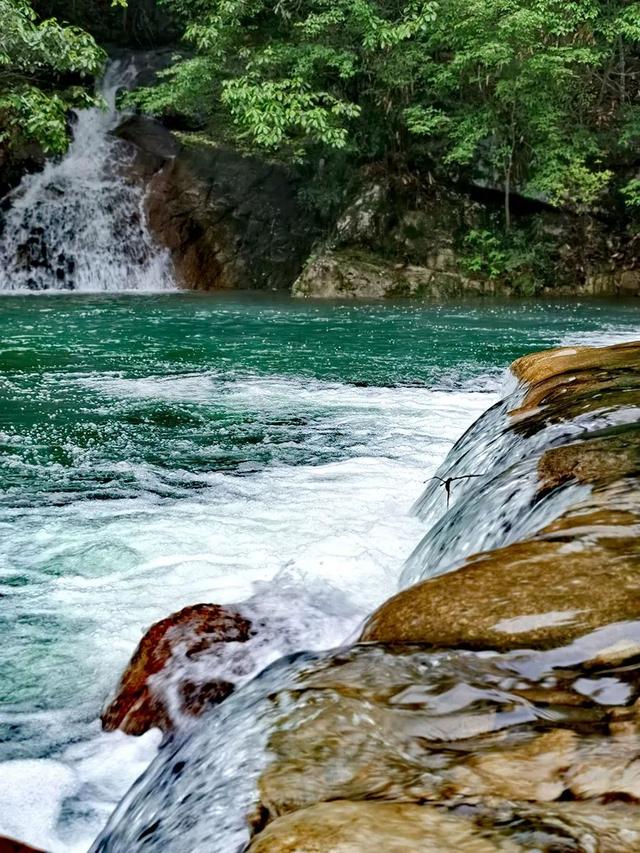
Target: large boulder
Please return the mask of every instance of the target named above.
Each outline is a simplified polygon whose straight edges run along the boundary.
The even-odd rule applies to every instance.
[[[293,285],[292,294],[299,297],[344,299],[425,298],[447,299],[468,295],[482,295],[488,286],[483,281],[470,278],[459,270],[392,262],[369,250],[353,249],[328,249],[311,258]],[[446,266],[441,255],[433,261]]]
[[[129,116],[114,132],[133,146],[136,155],[129,166],[130,174],[146,186],[146,210],[148,226],[158,241],[170,250],[178,282],[186,287],[199,290],[220,289],[248,289],[289,290],[302,269],[317,233],[315,218],[300,202],[300,182],[294,171],[282,165],[258,159],[228,147],[203,142],[184,135],[179,139],[157,121],[141,116]]]
[[[511,366],[512,373],[522,382],[531,385],[557,377],[565,384],[572,383],[576,372],[595,369],[601,371],[627,367],[631,363],[637,363],[640,352],[640,340],[607,347],[563,347],[531,353],[514,361]]]
[[[221,701],[232,692],[234,685],[219,677],[192,677],[188,664],[205,654],[209,654],[222,644],[247,641],[251,635],[251,623],[239,614],[213,604],[197,604],[183,609],[151,626],[140,642],[120,682],[115,697],[101,715],[103,730],[112,731],[119,728],[128,734],[139,735],[156,726],[165,731],[171,730],[182,715],[197,716],[208,707]]]
[[[640,491],[631,489],[622,481],[575,506],[530,539],[471,557],[459,569],[424,581],[401,592],[383,604],[369,619],[362,634],[362,640],[391,643],[418,643],[496,649],[549,647],[570,641],[588,631],[610,623],[640,618],[640,539],[637,534],[640,517]]]
[[[433,853],[449,853],[454,850],[458,853],[517,853],[521,848],[506,839],[484,838],[474,830],[473,822],[464,816],[455,816],[433,808],[408,803],[356,802],[338,800],[330,803],[322,803],[280,818],[271,824],[255,838],[249,849],[249,853],[370,853],[377,850],[386,853],[411,853],[421,851]]]

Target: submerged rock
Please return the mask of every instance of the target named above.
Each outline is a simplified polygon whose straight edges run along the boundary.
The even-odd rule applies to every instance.
[[[452,815],[435,808],[407,803],[355,802],[338,800],[330,803],[322,803],[277,819],[255,838],[249,849],[249,853],[371,853],[378,850],[387,853],[408,853],[412,851],[429,851],[433,853],[449,853],[454,850],[458,853],[515,853],[522,848],[506,839],[483,838],[475,829],[471,820],[464,816]]]
[[[185,715],[197,716],[207,707],[223,700],[233,689],[234,685],[220,678],[205,676],[197,681],[190,678],[183,661],[192,661],[218,644],[247,641],[251,635],[251,623],[237,613],[213,604],[197,604],[183,609],[151,626],[139,644],[122,678],[115,697],[102,714],[102,726],[107,732],[120,728],[128,734],[139,735],[156,726],[166,732],[174,726],[176,716]]]

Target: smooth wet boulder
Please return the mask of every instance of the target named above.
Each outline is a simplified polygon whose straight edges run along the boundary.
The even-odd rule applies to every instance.
[[[617,369],[628,365],[632,360],[640,358],[640,341],[636,341],[604,347],[561,347],[528,354],[514,361],[510,369],[519,381],[531,385],[576,371]]]
[[[249,853],[371,853],[377,851],[388,853],[415,853],[427,851],[431,853],[498,853],[515,853],[523,848],[506,839],[483,838],[468,818],[451,814],[431,807],[405,803],[339,801],[322,803],[280,818],[271,824],[256,837],[249,849]]]
[[[536,851],[559,853],[636,853],[640,846],[640,817],[635,810],[616,805],[605,806],[595,803],[554,803],[541,806],[524,802],[505,802],[497,800],[490,804],[467,803],[453,812],[427,805],[395,803],[338,801],[314,806],[277,819],[255,838],[248,853],[370,853],[377,850],[386,853],[483,853],[488,850],[506,853],[530,853]]]
[[[458,569],[421,582],[401,592],[383,604],[367,621],[361,640],[390,643],[422,643],[442,646],[507,650],[514,648],[547,648],[569,642],[584,633],[607,624],[640,617],[640,491],[621,481],[569,510],[531,539],[471,557]]]
[[[584,439],[547,450],[538,461],[538,474],[541,491],[549,491],[574,482],[600,489],[624,478],[640,478],[640,424],[633,423],[603,430]]]
[[[103,729],[109,732],[119,728],[128,734],[139,735],[156,726],[166,732],[175,726],[176,717],[183,715],[197,716],[208,707],[221,701],[232,692],[235,685],[219,677],[205,676],[194,679],[187,665],[224,644],[234,642],[245,642],[252,634],[250,622],[238,613],[213,604],[198,604],[183,609],[151,626],[139,644],[121,680],[115,697],[106,708],[101,717]]]
[[[640,410],[640,342],[632,342],[609,347],[595,348],[567,348],[536,353],[518,360],[511,365],[512,372],[527,388],[517,407],[510,411],[510,428],[524,436],[532,436],[552,424],[569,423],[581,416],[597,412],[627,412],[623,420],[638,420],[632,413],[634,409]]]
[[[621,624],[587,635],[569,646],[547,651],[494,653],[448,650],[423,650],[413,647],[356,646],[310,666],[298,676],[299,688],[292,686],[291,701],[276,700],[282,710],[267,744],[270,761],[258,780],[262,818],[251,851],[355,851],[396,849],[421,851],[427,849],[475,849],[632,851],[640,836],[640,820],[635,803],[640,800],[639,644],[639,622]],[[467,820],[465,826],[449,826],[448,818]],[[346,815],[351,815],[359,830],[352,835]],[[399,811],[380,807],[403,804]]]

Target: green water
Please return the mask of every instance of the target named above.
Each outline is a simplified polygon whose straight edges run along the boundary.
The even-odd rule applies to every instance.
[[[0,452],[3,462],[0,483],[4,505],[26,505],[36,501],[58,502],[78,497],[107,498],[135,494],[146,487],[137,480],[139,464],[157,478],[145,485],[159,494],[172,493],[178,485],[171,472],[182,471],[181,486],[198,487],[198,472],[270,464],[324,461],[349,451],[354,436],[332,424],[329,437],[323,432],[323,408],[299,411],[292,388],[290,406],[277,405],[273,414],[265,410],[256,387],[256,406],[233,393],[243,382],[265,383],[263,393],[277,395],[282,390],[270,383],[289,379],[303,385],[314,380],[372,386],[417,385],[454,388],[497,370],[522,353],[552,345],[568,336],[587,332],[586,339],[611,329],[633,329],[638,310],[635,304],[520,303],[447,306],[319,304],[270,299],[172,294],[165,296],[3,298],[0,306]],[[132,392],[123,398],[117,385],[128,381]],[[176,379],[181,379],[184,393],[174,392]],[[132,467],[118,471],[121,461]]]

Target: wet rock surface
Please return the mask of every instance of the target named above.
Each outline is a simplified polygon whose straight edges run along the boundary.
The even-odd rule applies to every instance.
[[[0,837],[0,853],[43,853],[45,852],[17,840],[1,836]]]
[[[249,848],[249,853],[322,853],[329,850],[333,853],[365,853],[372,850],[383,850],[387,853],[404,853],[411,850],[427,850],[435,852],[456,850],[462,853],[494,853],[498,851],[513,853],[521,848],[504,839],[484,838],[474,830],[473,822],[464,816],[455,816],[433,808],[403,803],[356,802],[339,801],[319,804],[278,819],[259,835]]]
[[[154,727],[167,731],[173,728],[176,718],[182,715],[197,716],[208,707],[221,701],[233,691],[235,685],[223,679],[204,676],[196,678],[189,664],[197,663],[198,657],[213,650],[220,644],[247,641],[251,635],[251,623],[237,613],[212,604],[201,604],[185,608],[169,617],[152,625],[139,644],[122,678],[114,698],[101,716],[103,730],[112,731],[119,728],[128,734],[139,735]]]
[[[564,515],[532,539],[471,558],[459,569],[425,581],[400,593],[388,601],[370,618],[362,634],[362,640],[385,642],[417,642],[439,645],[497,649],[548,647],[568,642],[592,629],[611,623],[640,617],[640,495],[636,494],[625,509],[609,511],[600,502],[590,501]],[[625,490],[615,490],[622,501]]]

